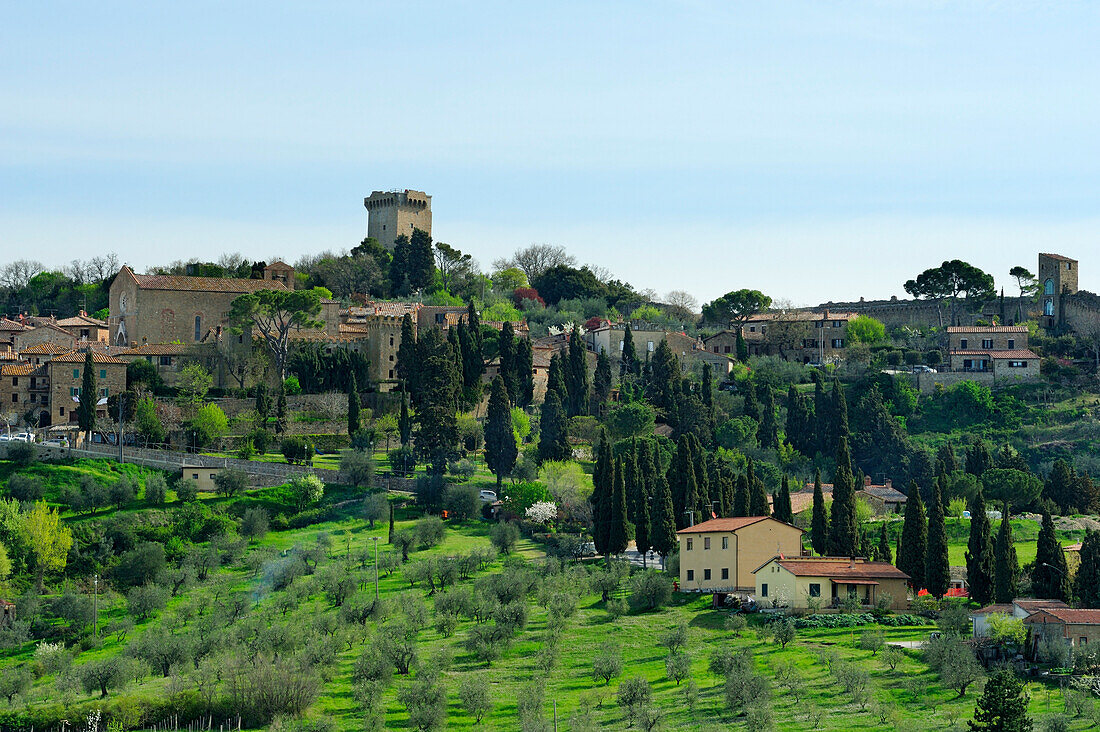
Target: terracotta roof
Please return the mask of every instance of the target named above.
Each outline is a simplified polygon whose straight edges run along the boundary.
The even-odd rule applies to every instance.
[[[1076,262],[1077,260],[1057,254],[1049,253],[1040,253],[1040,256],[1042,256],[1057,260],[1063,261]]]
[[[19,350],[20,354],[41,355],[58,355],[68,353],[73,349],[50,342],[44,342]]]
[[[1077,543],[1070,544],[1063,547],[1063,552],[1080,552],[1082,548],[1082,542],[1075,542]]]
[[[287,286],[280,281],[251,279],[198,277],[173,275],[141,275],[134,273],[134,278],[142,289],[236,293],[251,293],[265,289],[288,290]]]
[[[76,338],[73,334],[66,330],[51,322],[49,323],[44,323],[29,329],[29,331],[42,330],[52,330],[65,335],[70,338]]]
[[[63,328],[68,327],[77,327],[87,325],[103,328],[107,328],[108,324],[101,320],[96,319],[86,315],[79,315],[57,321],[57,325]]]
[[[778,564],[796,576],[817,576],[843,580],[848,579],[909,579],[908,575],[890,563],[884,562],[872,562],[836,557],[823,557],[819,558],[801,557],[789,559],[778,558]]]
[[[1023,326],[949,326],[946,330],[950,333],[1027,333],[1028,329]]]
[[[187,353],[188,346],[181,344],[170,344],[144,344],[125,350],[118,352],[116,355],[120,357],[127,356],[141,356],[178,355]]]
[[[21,364],[5,364],[0,367],[0,375],[7,376],[21,376],[28,375],[34,371],[36,367],[32,364]]]
[[[370,301],[361,307],[349,307],[347,313],[348,319],[365,318],[377,316],[384,316],[401,317],[406,314],[414,315],[421,306],[419,303],[411,302],[387,301]]]
[[[369,329],[362,325],[342,323],[338,327],[338,332],[342,334],[369,334]]]
[[[1013,610],[1013,606],[1010,604],[991,604],[971,612],[970,615],[985,615],[997,613],[1006,614],[1011,614]]]
[[[280,260],[277,260],[266,266],[264,270],[265,271],[275,268],[282,269],[292,269],[292,267],[286,263]]]
[[[0,361],[6,360],[11,361],[15,361],[19,360],[18,354],[12,350],[8,349],[9,350],[0,350]]]
[[[72,351],[53,358],[51,363],[84,363],[86,359],[86,353],[81,351]],[[92,350],[91,352],[93,364],[114,364],[125,365],[128,363],[120,359],[101,352]]]
[[[537,345],[532,347],[532,366],[535,368],[548,368],[554,348]]]
[[[1049,608],[1038,610],[1027,617],[1024,622],[1028,623],[1043,622],[1050,622],[1045,618],[1052,617],[1065,624],[1082,625],[1100,625],[1100,609]]]
[[[21,331],[29,329],[20,322],[12,320],[8,318],[0,318],[0,331]]]
[[[951,351],[951,355],[969,356],[987,356],[993,359],[999,360],[1008,359],[1039,359],[1040,357],[1032,351],[1027,349],[999,350],[985,349],[987,350],[970,350],[955,350]]]
[[[902,503],[907,502],[907,496],[903,493],[893,488],[882,485],[871,485],[860,488],[857,492],[863,491],[884,501]]]
[[[679,534],[717,532],[731,532],[762,521],[771,520],[782,523],[776,519],[765,516],[758,516],[754,517],[718,518],[708,520],[676,532]]]
[[[1033,612],[1040,609],[1063,608],[1069,607],[1064,601],[1055,599],[1015,599],[1013,604],[1029,612]]]

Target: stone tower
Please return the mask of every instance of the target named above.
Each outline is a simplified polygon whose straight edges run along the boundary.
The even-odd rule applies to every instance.
[[[418,228],[430,234],[432,229],[431,196],[421,191],[407,190],[375,191],[368,197],[364,199],[364,205],[368,212],[368,225],[367,236],[376,239],[389,250],[393,250],[396,237],[402,234],[411,237],[413,230]]]
[[[1040,323],[1043,327],[1049,328],[1060,324],[1064,321],[1062,302],[1064,296],[1078,293],[1078,261],[1073,259],[1056,254],[1040,253],[1038,257],[1038,280],[1041,312]]]

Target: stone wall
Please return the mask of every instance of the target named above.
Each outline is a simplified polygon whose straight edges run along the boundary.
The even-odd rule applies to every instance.
[[[1068,325],[1080,333],[1087,333],[1100,327],[1100,296],[1087,291],[1080,291],[1072,295],[1064,296],[1063,301],[1064,317]]]

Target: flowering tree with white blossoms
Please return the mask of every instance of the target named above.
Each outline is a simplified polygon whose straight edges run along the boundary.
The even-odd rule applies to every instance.
[[[527,519],[540,524],[548,524],[556,518],[558,509],[555,503],[547,501],[539,501],[528,507],[525,513]]]

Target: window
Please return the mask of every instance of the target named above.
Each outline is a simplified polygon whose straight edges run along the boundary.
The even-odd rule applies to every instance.
[[[835,328],[839,328],[843,326],[843,321],[835,320],[832,323],[832,327]]]
[[[749,332],[756,332],[756,326],[750,326],[749,330],[751,331]]]
[[[199,478],[199,474],[197,473],[193,473],[192,476],[192,478],[196,480]]]
[[[1072,263],[1070,262],[1066,262],[1065,265],[1066,270],[1071,270],[1072,268]]]
[[[647,341],[647,351],[652,353],[653,351],[654,353],[654,342],[652,341]]]
[[[435,322],[438,324],[443,324],[445,320],[445,315],[442,313],[437,313],[435,316]]]
[[[108,388],[104,387],[99,390],[99,393],[100,397],[106,398],[108,395]]]
[[[80,388],[78,387],[72,387],[71,386],[70,391],[72,397],[79,397],[80,393]]]
[[[624,352],[624,347],[625,341],[621,339],[619,342],[619,348],[620,352]]]
[[[1079,636],[1079,644],[1077,645],[1082,646],[1087,645],[1089,639],[1085,636],[1081,636],[1080,638]]]
[[[393,379],[394,377],[394,371],[395,370],[391,369],[389,371],[389,377],[387,378]]]
[[[1049,278],[1044,282],[1044,295],[1051,295],[1055,294],[1054,289],[1054,284],[1053,279]]]
[[[691,538],[687,538],[686,541],[686,551],[689,551],[693,550],[693,539]]]
[[[819,583],[811,583],[809,586],[809,597],[821,597],[821,588]]]
[[[960,339],[960,349],[964,350],[968,348],[968,339],[962,338],[964,339]]]
[[[727,346],[724,347],[724,353],[727,354],[731,353],[731,347],[727,345]]]
[[[761,583],[761,597],[768,597],[768,585],[767,583],[763,583],[762,585]]]
[[[704,581],[709,581],[711,578],[711,569],[707,568],[703,570],[704,574],[704,578],[703,576]]]
[[[243,344],[243,333],[242,335],[238,335],[237,341],[238,339],[238,344]]]
[[[727,568],[722,568],[721,571],[721,579],[724,580],[728,580],[729,578],[729,569]]]
[[[989,348],[989,349],[993,348],[993,339],[982,339],[982,348]]]
[[[729,537],[722,537],[722,549],[724,550],[728,549]]]
[[[815,324],[815,328],[820,329],[824,327],[824,323],[821,321],[816,321]]]
[[[99,374],[99,378],[102,379],[106,379],[107,375],[106,369],[101,369]]]
[[[831,347],[835,349],[844,348],[844,339],[831,339]]]
[[[171,356],[160,356],[159,362],[161,366],[169,366],[171,363]]]
[[[30,401],[31,403],[35,403],[37,401],[36,396],[33,392],[30,396]],[[14,399],[14,393],[13,395],[13,401]]]
[[[194,319],[194,340],[198,342],[201,338],[201,315],[196,315]]]
[[[392,354],[390,354],[388,358],[389,358],[389,362],[394,362],[395,360],[395,356]]]
[[[59,416],[64,416],[65,414],[65,409],[62,405],[60,408],[59,406]]]
[[[690,582],[690,581],[694,581],[694,570],[690,569],[686,570],[686,580]]]
[[[1028,361],[1014,360],[1008,362],[1009,368],[1026,368],[1028,365]]]
[[[17,403],[18,401],[18,397],[16,393],[13,393],[12,396],[12,401],[13,403]]]
[[[73,369],[73,378],[75,379],[79,379],[80,377],[80,373],[79,369]]]
[[[12,386],[17,386],[18,384],[18,377],[13,377],[12,380]]]
[[[704,547],[703,545],[704,550],[709,550],[710,548],[710,537],[704,537]]]
[[[1044,316],[1054,316],[1054,311],[1053,300],[1048,298],[1044,304]]]
[[[1013,339],[1008,339],[1007,343],[1007,347],[1010,351],[1011,350],[1015,348],[1015,340]]]

